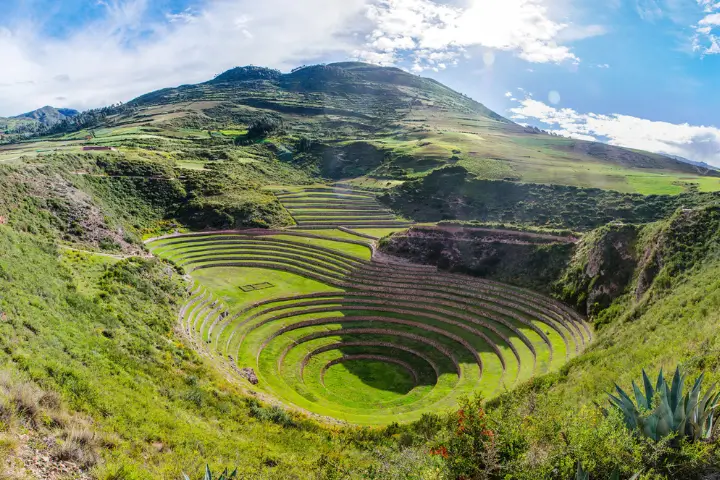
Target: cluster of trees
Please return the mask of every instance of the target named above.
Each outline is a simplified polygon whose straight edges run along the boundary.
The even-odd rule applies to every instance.
[[[84,129],[97,127],[105,121],[108,117],[120,114],[131,113],[134,109],[134,107],[121,103],[106,107],[89,110],[80,113],[72,117],[66,118],[57,123],[47,127],[41,134],[60,134],[76,132]]]
[[[11,142],[44,135],[65,134],[74,132],[90,128],[95,128],[102,124],[109,117],[120,114],[132,112],[135,107],[121,103],[109,106],[85,111],[73,116],[64,118],[58,122],[49,125],[38,122],[19,122],[14,125],[7,125],[5,132],[7,142]]]

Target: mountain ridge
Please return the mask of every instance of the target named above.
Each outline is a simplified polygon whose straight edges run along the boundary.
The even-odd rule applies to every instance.
[[[192,101],[214,100],[231,104],[263,109],[279,114],[332,115],[356,117],[359,112],[376,119],[382,116],[402,125],[408,130],[418,130],[417,124],[424,121],[436,130],[451,133],[478,135],[481,140],[511,143],[503,153],[474,142],[469,142],[467,155],[484,156],[503,162],[516,162],[517,157],[534,156],[543,150],[563,160],[583,160],[646,170],[654,169],[675,171],[691,175],[712,176],[720,175],[665,155],[574,139],[562,139],[540,132],[532,132],[491,110],[481,103],[432,79],[417,76],[395,67],[382,67],[360,62],[341,62],[325,65],[314,65],[299,67],[287,73],[265,67],[251,66],[232,68],[203,83],[163,89],[130,100],[129,105],[146,106]],[[440,163],[452,163],[454,148],[449,148]],[[429,132],[427,128],[422,136],[403,133],[422,143]],[[380,136],[390,132],[382,132],[375,123],[370,129]],[[415,174],[424,170],[413,165],[409,174]],[[426,161],[432,163],[433,155],[424,155]],[[522,148],[525,144],[536,145],[540,148]],[[530,181],[534,179],[520,176],[519,180]],[[436,117],[437,121],[430,121],[427,117]],[[385,108],[386,115],[377,115]],[[348,137],[343,140],[362,139]]]
[[[96,131],[102,130],[114,138],[113,132],[130,131],[129,135],[119,135],[115,147],[134,145],[154,151],[159,148],[147,137],[148,133],[174,143],[187,139],[172,148],[183,155],[204,149],[202,136],[225,137],[237,147],[263,141],[274,156],[329,179],[363,178],[357,181],[378,185],[415,179],[447,166],[461,166],[478,179],[609,189],[625,193],[657,194],[720,190],[720,172],[661,155],[622,147],[555,136],[514,123],[479,102],[432,79],[421,77],[394,67],[383,67],[360,62],[340,62],[331,64],[302,66],[285,73],[272,68],[249,66],[232,68],[203,83],[166,88],[143,94],[126,103],[80,113],[41,129],[28,127],[29,133],[8,141],[23,141],[39,131],[45,138],[94,141]],[[245,132],[257,121],[269,121],[272,125],[262,138],[249,138]]]

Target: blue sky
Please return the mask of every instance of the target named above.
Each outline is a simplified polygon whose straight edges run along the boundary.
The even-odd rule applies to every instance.
[[[356,59],[401,67],[439,80],[515,120],[571,136],[679,155],[720,165],[720,92],[717,87],[720,67],[720,0],[445,0],[81,0],[0,0],[0,62],[4,67],[0,79],[0,115],[13,115],[48,104],[84,109],[127,100],[153,89],[203,81],[232,66],[249,64],[264,65],[287,70],[300,64]]]

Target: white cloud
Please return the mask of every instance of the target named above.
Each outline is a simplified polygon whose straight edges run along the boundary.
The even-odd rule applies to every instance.
[[[517,56],[530,62],[543,63],[575,62],[580,61],[568,46],[562,45],[561,41],[571,41],[602,34],[606,30],[599,26],[576,26],[552,20],[546,0],[467,0],[463,9],[430,0],[376,0],[368,7],[367,16],[375,26],[368,38],[368,48],[358,49],[357,56],[363,58],[381,52],[392,62],[401,55],[409,55],[413,57],[416,70],[435,67],[441,62],[431,56],[438,53],[454,59],[464,54],[468,48],[477,47],[514,52]]]
[[[720,54],[720,37],[717,32],[720,28],[720,2],[713,0],[697,0],[698,5],[702,8],[704,15],[694,26],[695,33],[692,39],[692,46],[694,51],[699,52],[703,55],[709,55]]]
[[[41,37],[37,32],[43,30],[31,24],[0,28],[0,115],[16,114],[48,104],[84,109],[124,101],[158,88],[208,80],[215,74],[237,65],[253,64],[287,69],[318,58],[331,56],[346,58],[364,39],[351,36],[353,27],[363,20],[368,0],[306,0],[293,2],[286,0],[208,0],[194,11],[187,10],[159,20],[148,19],[148,0],[117,0],[104,2],[106,13],[104,17],[79,29],[66,38]],[[67,98],[59,104],[57,98]]]
[[[105,16],[81,27],[62,38],[42,36],[43,28],[26,19],[4,20],[0,25],[0,65],[4,65],[0,81],[0,116],[20,113],[47,104],[85,109],[127,100],[154,89],[206,80],[226,69],[238,65],[254,64],[284,69],[315,61],[354,58],[383,65],[409,62],[411,71],[441,70],[470,59],[473,47],[483,47],[481,61],[486,69],[494,68],[496,50],[509,51],[530,62],[577,62],[578,58],[565,43],[604,33],[603,27],[578,25],[553,19],[550,4],[561,0],[462,0],[463,8],[452,6],[462,2],[455,0],[239,0],[201,0],[191,9],[167,13],[159,18],[150,18],[152,0],[96,0],[105,10]]]
[[[505,97],[510,98],[514,97],[513,96],[513,93],[508,91],[508,92],[505,93]]]
[[[703,26],[716,26],[720,25],[720,13],[714,13],[706,16],[698,23],[698,25]]]
[[[687,124],[673,124],[668,122],[656,121],[618,114],[603,115],[592,113],[583,114],[568,108],[559,109],[528,97],[518,102],[519,106],[509,109],[512,119],[522,121],[534,120],[551,127],[550,131],[575,138],[586,140],[603,139],[609,144],[675,155],[720,166],[720,129],[710,126],[695,126]]]

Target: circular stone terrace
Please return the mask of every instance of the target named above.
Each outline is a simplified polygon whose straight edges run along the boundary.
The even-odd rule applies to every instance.
[[[487,399],[534,377],[557,369],[586,346],[593,336],[589,325],[575,311],[560,302],[529,290],[474,277],[440,272],[434,267],[405,263],[374,254],[372,237],[385,233],[386,225],[362,225],[358,231],[341,229],[218,232],[169,236],[147,241],[151,252],[182,267],[192,279],[187,302],[179,313],[179,325],[197,351],[233,372],[237,380],[291,408],[356,424],[375,425],[416,420],[423,414],[452,409],[461,396],[481,392]]]

